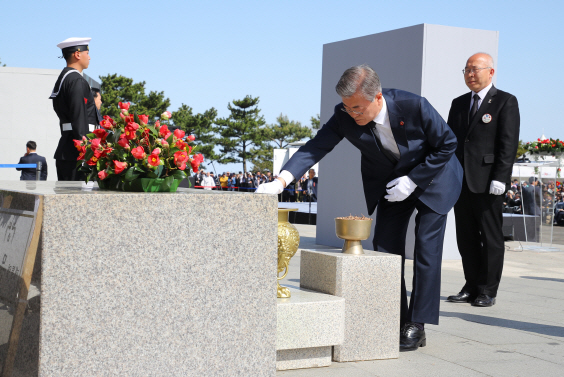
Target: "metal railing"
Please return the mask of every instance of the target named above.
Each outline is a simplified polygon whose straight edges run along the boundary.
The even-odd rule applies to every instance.
[[[36,168],[36,180],[39,181],[40,179],[42,162],[38,162],[35,164],[0,164],[0,168]]]

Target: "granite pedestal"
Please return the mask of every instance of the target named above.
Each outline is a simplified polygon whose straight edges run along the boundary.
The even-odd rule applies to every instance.
[[[345,335],[343,343],[333,348],[333,360],[338,362],[397,358],[399,354],[400,298],[401,256],[365,250],[366,254],[360,255],[343,254],[338,250],[317,251],[301,249],[300,287],[345,298]]]
[[[14,182],[0,182],[0,197],[13,196],[12,205],[43,195],[43,224],[39,268],[33,279],[40,289],[39,311],[27,314],[15,366],[15,375],[72,376],[274,376],[276,368],[276,341],[277,201],[275,196],[187,189],[181,189],[176,193],[128,193],[83,189],[81,182]],[[6,324],[11,323],[10,306],[0,303],[0,335],[5,334]],[[7,345],[0,342],[0,364]]]
[[[281,298],[277,300],[278,311],[277,320],[277,338],[276,342],[277,356],[277,370],[308,368],[327,366],[331,365],[332,346],[340,344],[344,341],[345,321],[345,299],[338,297],[289,287],[291,294],[291,298]]]

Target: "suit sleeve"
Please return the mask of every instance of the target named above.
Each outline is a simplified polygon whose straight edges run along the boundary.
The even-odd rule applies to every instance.
[[[318,132],[314,138],[310,140],[296,152],[288,162],[283,166],[281,170],[287,170],[294,176],[295,180],[299,180],[304,175],[306,171],[318,162],[338,144],[343,139],[344,135],[341,129],[341,123],[339,119],[340,114],[335,111],[334,115],[330,119]]]
[[[421,125],[426,138],[426,141],[429,147],[429,152],[423,161],[410,171],[408,177],[421,188],[424,189],[429,186],[433,179],[445,166],[455,152],[457,145],[457,140],[454,133],[434,108],[430,104],[423,96],[420,103]]]
[[[43,159],[42,163],[40,179],[43,180],[47,180],[48,171],[46,159]]]
[[[69,82],[69,104],[72,122],[71,120],[73,139],[79,140],[88,133],[89,129],[88,125],[87,108],[85,101],[89,98],[86,91],[88,85],[85,80],[79,79]]]
[[[494,165],[492,170],[491,179],[503,182],[509,182],[511,177],[513,163],[514,163],[518,146],[518,142],[520,127],[520,117],[517,99],[512,95],[507,101],[501,110],[497,127],[496,138],[495,143],[497,147],[495,153]]]
[[[26,162],[25,162],[23,157],[19,160],[18,164],[26,164]],[[21,171],[24,169],[22,168],[16,168],[17,171]]]

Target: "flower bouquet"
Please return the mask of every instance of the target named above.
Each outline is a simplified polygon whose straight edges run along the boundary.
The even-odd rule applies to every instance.
[[[553,155],[559,154],[564,151],[564,141],[557,139],[548,138],[544,139],[538,138],[537,141],[531,142],[527,142],[524,146],[529,152],[537,154],[541,152],[546,152]]]
[[[96,179],[101,189],[154,192],[161,191],[175,192],[178,185],[190,172],[190,167],[196,173],[204,157],[200,154],[193,154],[194,150],[189,144],[195,140],[194,135],[186,136],[184,131],[177,129],[172,133],[165,122],[171,118],[171,113],[167,111],[162,114],[160,120],[156,121],[154,125],[149,125],[149,120],[147,115],[128,114],[130,103],[123,103],[119,102],[120,118],[116,121],[108,116],[104,116],[100,124],[102,128],[98,129],[78,140],[73,141],[79,153],[78,161],[83,161],[78,171],[85,172],[85,182]]]

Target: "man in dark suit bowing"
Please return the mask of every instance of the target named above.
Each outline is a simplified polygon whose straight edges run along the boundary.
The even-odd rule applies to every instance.
[[[486,307],[494,305],[501,277],[504,257],[504,238],[502,230],[502,215],[504,195],[510,183],[512,168],[516,155],[519,136],[520,118],[517,99],[512,95],[493,87],[492,80],[495,71],[492,57],[484,53],[476,53],[469,58],[463,71],[466,84],[471,91],[453,100],[449,114],[448,123],[457,136],[458,144],[456,155],[463,167],[464,177],[461,195],[455,206],[456,227],[458,248],[461,255],[466,283],[458,295],[449,296],[447,300],[451,302],[470,302],[473,306]]]
[[[411,215],[417,208],[413,288],[408,306],[405,282],[402,273],[400,351],[410,351],[426,345],[424,323],[438,324],[440,297],[440,274],[444,234],[447,214],[457,200],[461,188],[462,170],[454,154],[457,144],[455,135],[438,113],[425,98],[408,92],[394,89],[382,89],[378,75],[369,66],[361,65],[346,70],[338,82],[336,89],[342,100],[335,108],[334,114],[313,139],[300,148],[284,166],[277,180],[259,188],[258,192],[276,194],[292,181],[302,175],[329,152],[345,137],[361,152],[361,171],[366,202],[370,215],[378,207],[374,240],[374,250],[399,254],[405,262],[405,237]]]

